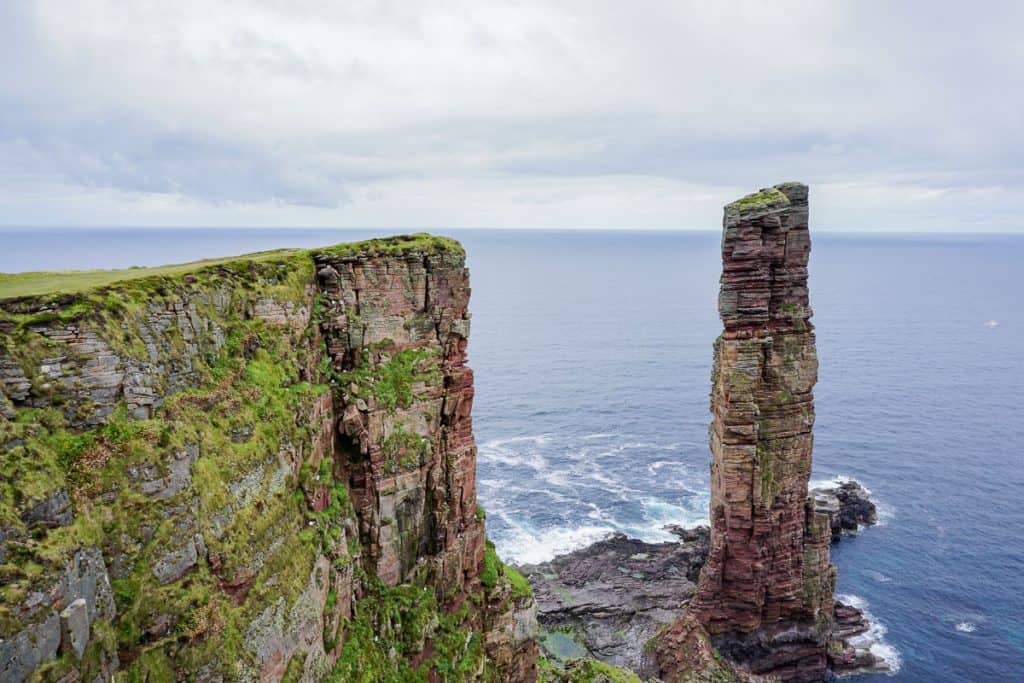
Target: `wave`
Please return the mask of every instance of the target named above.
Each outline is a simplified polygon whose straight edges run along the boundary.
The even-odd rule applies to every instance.
[[[887,583],[892,581],[892,578],[876,570],[868,570],[863,572],[869,577],[875,581],[881,583]]]
[[[837,594],[836,599],[861,611],[869,623],[869,629],[864,633],[850,638],[848,642],[857,649],[867,647],[871,654],[885,662],[889,670],[886,675],[895,675],[900,669],[902,665],[902,659],[899,650],[884,640],[888,629],[875,618],[868,608],[868,603],[861,597],[850,594]]]
[[[502,559],[517,564],[535,564],[548,561],[557,556],[577,550],[609,537],[616,531],[611,526],[583,526],[571,528],[566,527],[537,530],[521,525],[516,527],[509,518],[502,518],[511,527],[507,532],[496,536],[495,542]]]
[[[821,479],[813,479],[808,482],[808,489],[822,488],[827,489],[836,488],[843,484],[854,482],[860,485],[869,496],[873,492],[860,481],[852,477],[844,475],[836,475],[829,478]]]
[[[972,633],[976,631],[977,627],[973,622],[958,622],[955,627],[956,631],[964,633]]]
[[[550,434],[545,433],[537,435],[528,435],[491,439],[480,446],[480,448],[502,449],[503,446],[510,444],[529,442],[538,445],[544,445],[550,441]]]

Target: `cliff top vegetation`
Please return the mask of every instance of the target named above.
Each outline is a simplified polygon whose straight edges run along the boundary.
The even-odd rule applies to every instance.
[[[228,257],[203,260],[180,264],[108,270],[39,271],[9,274],[0,272],[0,299],[8,299],[46,295],[71,294],[107,287],[120,283],[151,278],[158,279],[175,278],[201,273],[208,270],[245,262],[260,263],[287,260],[295,256],[321,253],[336,256],[360,256],[449,253],[463,257],[465,251],[455,239],[422,233],[417,233],[335,245],[311,250],[282,249]]]

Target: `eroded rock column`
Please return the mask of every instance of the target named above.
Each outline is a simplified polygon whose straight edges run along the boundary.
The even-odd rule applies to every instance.
[[[817,361],[807,285],[809,251],[807,186],[788,182],[741,199],[726,207],[722,245],[723,269],[718,307],[725,330],[715,343],[711,399],[711,550],[688,613],[710,636],[715,648],[742,672],[775,675],[786,681],[822,680],[826,666],[826,643],[831,625],[835,571],[829,560],[829,522],[807,503],[812,458],[814,413],[813,388],[817,378]]]

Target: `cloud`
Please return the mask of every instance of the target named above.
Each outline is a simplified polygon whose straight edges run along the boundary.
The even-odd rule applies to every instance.
[[[74,222],[259,224],[405,225],[539,225],[646,227],[714,227],[722,202],[734,194],[792,177],[812,183],[834,227],[1013,229],[1024,194],[1022,101],[1024,52],[1015,34],[1024,17],[1018,3],[987,3],[968,14],[953,2],[799,1],[721,3],[574,1],[331,2],[314,0],[196,2],[39,0],[0,6],[0,59],[19,66],[0,75],[0,198],[5,222],[44,224],[69,220],[56,197],[73,197],[83,209]]]

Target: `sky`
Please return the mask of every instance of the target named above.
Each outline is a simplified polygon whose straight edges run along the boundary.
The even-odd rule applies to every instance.
[[[722,204],[761,187],[793,179],[811,185],[812,222],[823,229],[863,231],[1024,232],[1024,2],[784,0],[715,2],[590,0],[533,1],[121,0],[0,0],[0,181],[0,226],[447,227],[713,229],[721,224]]]

